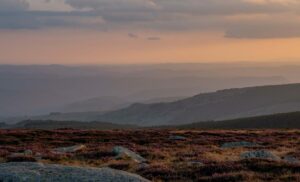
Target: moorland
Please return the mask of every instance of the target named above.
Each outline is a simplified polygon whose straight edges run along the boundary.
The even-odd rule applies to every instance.
[[[47,130],[25,129],[0,130],[0,162],[22,162],[26,161],[35,162],[41,162],[47,164],[59,164],[71,166],[96,167],[108,167],[138,174],[147,179],[154,181],[296,181],[300,180],[300,165],[298,159],[300,159],[300,130],[213,130],[159,129],[139,129],[107,130],[103,131],[97,130],[82,130],[66,128],[65,129]],[[129,156],[116,156],[114,149],[117,146],[121,146],[131,151],[145,159],[145,161],[141,162]],[[78,150],[61,152],[57,152],[57,148],[69,146],[81,146]],[[263,151],[262,156],[250,157],[245,157],[245,153],[251,151]]]

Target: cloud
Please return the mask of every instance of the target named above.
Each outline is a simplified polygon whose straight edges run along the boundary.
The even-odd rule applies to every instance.
[[[29,3],[27,1],[23,0],[1,0],[0,3],[0,12],[13,12],[24,11],[28,9],[29,7]]]
[[[139,38],[140,37],[136,34],[132,33],[128,33],[128,37],[135,39]]]
[[[78,9],[92,9],[104,14],[107,13],[112,12],[116,13],[121,11],[123,13],[133,13],[131,12],[140,13],[147,12],[163,14],[172,14],[176,13],[194,15],[196,14],[201,15],[228,15],[244,13],[264,13],[281,12],[290,11],[291,7],[299,4],[299,2],[294,0],[225,0],[227,1],[221,0],[162,0],[65,0],[66,3]]]
[[[71,6],[65,3],[64,0],[27,0],[29,4],[29,9],[35,11],[62,11],[60,12],[66,11],[70,11],[74,10]]]
[[[258,19],[254,21],[250,21],[250,20],[243,22],[239,22],[238,24],[234,24],[230,26],[226,29],[225,36],[229,38],[246,38],[251,39],[255,38],[256,39],[277,38],[289,38],[300,37],[300,26],[299,21],[291,19],[285,20],[286,17],[278,17],[275,19],[271,19],[260,20]]]
[[[225,36],[231,38],[277,38],[300,37],[300,33],[296,32],[300,23],[300,0],[82,0],[2,0],[0,3],[0,29],[35,29],[56,27],[67,28],[101,29],[110,30],[123,30],[127,32],[138,30],[150,30],[170,32],[181,31],[215,31],[224,32]],[[29,9],[29,5],[32,7],[38,7],[38,11],[34,9]],[[128,34],[129,37],[134,38],[134,34]],[[43,3],[37,3],[37,1],[43,1]]]
[[[155,2],[151,0],[65,0],[65,2],[75,8],[82,9],[92,9],[102,11],[145,11],[152,10],[157,8],[157,6]]]
[[[233,38],[277,38],[296,37],[300,36],[296,30],[290,30],[286,27],[297,27],[294,25],[300,23],[297,13],[300,13],[300,1],[296,0],[206,0],[119,0],[64,0],[75,8],[79,9],[86,8],[96,12],[107,22],[115,27],[122,28],[131,27],[139,29],[141,28],[162,31],[180,31],[184,30],[203,31],[223,31],[226,37]],[[268,15],[269,19],[259,19],[253,20],[248,18],[244,18],[244,14],[245,16],[257,18],[257,14]],[[288,17],[294,21],[289,21],[285,18],[287,14],[295,14]],[[241,17],[236,19],[230,19],[231,16]],[[273,18],[280,16],[280,22]]]

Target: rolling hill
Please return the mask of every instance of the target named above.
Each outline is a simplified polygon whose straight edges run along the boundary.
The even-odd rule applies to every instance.
[[[103,130],[122,129],[127,129],[136,128],[136,126],[130,125],[125,125],[115,124],[104,122],[88,122],[68,121],[57,121],[47,120],[49,121],[43,120],[44,121],[38,120],[27,120],[18,123],[14,125],[8,125],[4,126],[7,128],[20,129],[45,129],[47,130],[64,128],[81,129],[92,129]]]
[[[5,123],[0,122],[0,128],[3,128],[7,126],[7,124]]]
[[[207,130],[216,129],[216,130],[223,129],[286,129],[300,129],[300,112],[292,112],[288,113],[283,113],[268,115],[244,118],[233,119],[231,120],[213,121],[197,122],[189,124],[181,125],[177,125],[155,126],[150,128],[165,129],[209,129]],[[116,124],[104,122],[90,122],[68,121],[39,120],[27,120],[20,122],[13,125],[8,125],[4,123],[0,123],[0,128],[21,129],[58,129],[62,128],[83,129],[111,130],[114,129],[138,129],[149,128],[147,127],[138,126],[136,125]]]
[[[171,125],[193,123],[193,122],[215,120],[221,120],[238,118],[279,113],[298,111],[300,110],[300,84],[288,84],[286,85],[278,85],[254,87],[221,90],[216,92],[200,94],[189,98],[169,103],[143,104],[134,104],[127,108],[103,114],[97,120],[126,124],[134,124],[147,126],[162,125]]]
[[[300,112],[294,112],[290,113],[282,113],[270,115],[252,117],[221,121],[216,121],[200,122],[184,125],[177,126],[174,128],[185,129],[299,129],[300,127]]]
[[[98,112],[96,113],[102,112],[111,111],[127,107],[131,105],[136,102],[141,103],[148,103],[146,104],[161,102],[170,102],[179,100],[188,97],[165,97],[146,99],[147,100],[131,101],[127,100],[116,97],[110,97],[106,96],[108,97],[103,97],[93,98],[86,100],[75,102],[64,107],[61,111],[62,112],[66,114],[71,113],[85,113]],[[78,119],[76,118],[74,117],[74,119]]]
[[[14,117],[38,115],[43,115],[53,112],[66,112],[105,111],[113,109],[119,109],[125,105],[146,100],[151,100],[154,98],[160,98],[184,96],[190,96],[202,92],[207,92],[225,88],[240,87],[271,84],[286,84],[300,78],[300,66],[280,67],[273,67],[262,65],[258,69],[257,65],[246,65],[236,63],[231,65],[209,64],[182,64],[174,65],[170,64],[162,65],[136,65],[110,66],[106,65],[98,66],[75,66],[53,65],[0,65],[0,116],[7,118]]]
[[[62,109],[61,112],[69,113],[80,112],[91,112],[95,111],[99,112],[104,111],[109,111],[123,108],[128,106],[132,104],[132,102],[116,97],[99,97],[97,98],[93,98],[86,100],[76,102],[69,104]]]
[[[97,98],[86,100],[69,105],[63,111],[65,112],[53,112],[47,115],[27,116],[16,117],[0,118],[0,122],[4,123],[13,124],[26,120],[36,120],[45,121],[49,120],[54,121],[70,121],[85,122],[98,121],[99,117],[108,110],[106,109],[114,110],[130,106],[133,103],[125,102],[116,98],[106,97],[101,98]],[[167,97],[165,98],[157,98],[146,100],[140,101],[143,103],[148,103],[148,104],[156,102],[169,102],[181,99],[185,97]]]

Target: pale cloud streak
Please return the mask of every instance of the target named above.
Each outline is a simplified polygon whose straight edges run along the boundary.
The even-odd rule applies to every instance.
[[[27,1],[29,5],[29,9],[32,11],[54,11],[65,12],[72,11],[75,9],[71,6],[67,4],[66,4],[64,0],[27,0]]]

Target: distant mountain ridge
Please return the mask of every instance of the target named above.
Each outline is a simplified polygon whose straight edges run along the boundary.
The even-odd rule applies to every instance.
[[[149,126],[160,125],[167,125],[184,124],[202,121],[231,119],[278,113],[298,111],[300,110],[300,84],[289,84],[285,85],[277,85],[254,87],[241,88],[222,90],[216,92],[200,94],[189,98],[169,103],[143,104],[134,104],[127,108],[103,114],[97,120],[125,124],[133,124]]]
[[[123,65],[111,66],[107,65],[97,66],[74,66],[52,65],[0,65],[0,116],[7,118],[14,117],[38,115],[44,115],[51,112],[66,112],[107,111],[111,109],[118,109],[130,102],[129,104],[155,98],[161,98],[183,96],[190,96],[202,92],[214,91],[219,89],[271,84],[283,84],[300,81],[300,66],[278,67],[262,65],[252,65],[236,64],[180,64],[176,65],[172,64],[158,65]],[[110,96],[112,99],[103,100],[103,98]],[[96,98],[96,100],[89,100],[92,98]]]
[[[5,123],[0,122],[0,128],[3,128],[7,126],[7,124]]]
[[[131,105],[132,102],[116,97],[100,97],[96,98],[93,98],[86,100],[76,102],[69,104],[63,108],[62,107],[62,112],[67,113],[73,112],[71,113],[78,112],[99,112],[115,110],[123,108],[128,106]]]
[[[66,112],[53,112],[49,114],[45,115],[29,116],[16,117],[2,118],[0,116],[0,122],[11,124],[14,124],[26,120],[32,120],[49,121],[47,120],[56,121],[69,121],[86,122],[97,121],[101,115],[109,110],[115,110],[127,107],[133,104],[117,98],[107,97],[102,98],[97,98],[86,100],[69,105],[62,111]],[[179,100],[186,97],[167,97],[165,98],[156,98],[148,100],[140,101],[143,103],[148,103],[148,104],[156,102],[169,102]]]
[[[207,130],[216,129],[254,129],[300,129],[300,111],[296,112],[282,113],[252,117],[234,119],[230,120],[215,121],[197,122],[189,124],[181,125],[173,125],[155,126],[150,128],[159,129],[209,129]],[[142,129],[150,127],[145,127],[134,125],[126,125],[116,124],[104,122],[90,122],[68,121],[39,120],[27,120],[19,122],[13,125],[7,125],[4,123],[0,123],[0,128],[13,129],[47,129],[45,130],[54,129],[68,128],[77,129],[94,129],[101,130],[124,129]]]
[[[66,113],[73,113],[94,112],[100,112],[111,111],[121,109],[129,106],[136,102],[139,103],[145,103],[147,104],[161,102],[170,102],[179,100],[188,97],[182,97],[184,96],[178,97],[166,97],[154,98],[143,100],[131,101],[133,100],[126,100],[121,98],[115,97],[107,96],[105,97],[91,98],[91,99],[75,102],[64,107],[61,111],[61,112]]]
[[[79,129],[92,129],[103,130],[122,129],[130,129],[135,128],[138,126],[130,125],[125,125],[115,124],[104,122],[88,122],[68,121],[64,121],[40,120],[26,120],[13,125],[3,125],[2,128],[23,129],[43,129],[47,130],[56,129],[66,128]],[[1,124],[0,127],[1,129]]]

